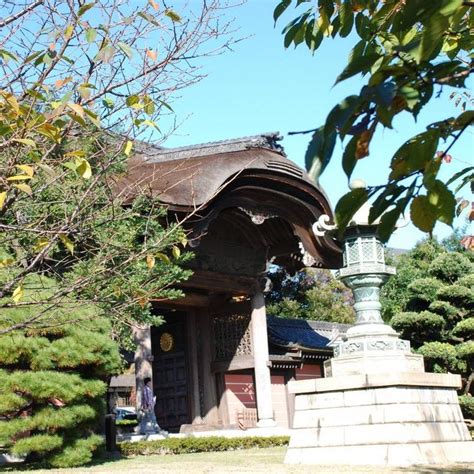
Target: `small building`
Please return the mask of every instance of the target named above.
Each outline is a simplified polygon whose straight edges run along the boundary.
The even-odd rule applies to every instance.
[[[154,302],[155,312],[164,317],[165,323],[158,327],[135,328],[137,347],[135,359],[138,398],[143,379],[151,375],[157,400],[156,413],[160,426],[170,431],[208,430],[231,426],[289,426],[291,415],[285,385],[292,378],[322,376],[321,362],[332,354],[327,342],[342,329],[327,323],[313,323],[297,320],[281,320],[266,316],[264,294],[266,284],[265,273],[270,263],[280,265],[292,273],[310,264],[322,268],[339,268],[342,264],[340,244],[330,236],[316,235],[311,228],[322,215],[332,216],[329,203],[324,193],[303,171],[286,157],[275,133],[176,149],[166,149],[143,146],[129,164],[129,170],[122,184],[125,195],[131,200],[140,188],[153,192],[168,209],[168,218],[183,221],[195,257],[189,265],[193,271],[192,277],[180,285],[186,296],[177,300]]]

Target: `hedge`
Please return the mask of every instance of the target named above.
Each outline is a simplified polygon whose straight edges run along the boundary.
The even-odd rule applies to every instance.
[[[283,446],[287,446],[289,442],[289,436],[255,437],[226,438],[224,437],[213,436],[209,437],[169,438],[160,440],[133,442],[123,442],[119,444],[119,449],[123,456],[150,455],[183,454],[193,453],[227,451],[254,448],[263,448]]]
[[[463,413],[464,418],[469,419],[474,419],[474,397],[473,397],[469,395],[463,395],[459,397],[459,401],[462,413]]]

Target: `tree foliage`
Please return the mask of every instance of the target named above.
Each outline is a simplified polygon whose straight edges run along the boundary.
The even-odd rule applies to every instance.
[[[89,305],[80,305],[72,299],[61,309],[56,308],[50,315],[54,322],[43,328],[37,327],[11,331],[0,335],[0,443],[13,454],[34,460],[39,458],[56,467],[71,467],[90,461],[96,448],[102,444],[102,438],[94,433],[104,412],[106,384],[108,377],[119,372],[121,365],[118,347],[110,338],[110,325],[97,308]],[[30,275],[24,279],[24,294],[22,299],[25,303],[43,300],[56,291],[56,283],[49,278]],[[13,325],[23,327],[22,323],[38,311],[46,309],[44,304],[11,307],[2,310],[1,328]],[[81,323],[72,323],[68,311],[72,311]]]
[[[382,290],[382,301],[384,318],[405,338],[409,339],[416,350],[423,355],[427,370],[438,372],[460,372],[464,379],[464,393],[470,393],[474,374],[474,354],[472,342],[474,331],[474,288],[472,281],[474,267],[467,250],[462,253],[448,251],[433,240],[419,243],[416,248],[400,258],[397,265],[397,273]]]
[[[315,129],[306,153],[306,166],[315,180],[329,163],[338,139],[344,146],[342,165],[349,180],[359,160],[369,156],[372,139],[381,128],[392,128],[395,117],[410,115],[415,119],[427,104],[443,93],[449,93],[459,103],[465,92],[466,82],[473,70],[471,53],[474,46],[474,11],[472,2],[461,0],[410,0],[406,2],[391,0],[280,0],[274,11],[275,22],[293,4],[298,10],[298,15],[283,30],[285,47],[306,45],[313,54],[325,39],[339,37],[357,41],[350,53],[347,64],[336,80],[336,84],[358,75],[366,76],[366,82],[359,92],[345,98],[330,111],[324,125]],[[374,221],[382,215],[379,230],[382,239],[387,240],[394,229],[398,217],[409,209],[413,223],[423,232],[431,232],[437,221],[451,225],[455,216],[469,206],[469,200],[459,198],[457,202],[454,195],[463,188],[474,183],[474,166],[468,166],[445,182],[437,177],[443,161],[450,161],[449,151],[454,144],[474,122],[474,111],[469,108],[469,100],[463,100],[458,116],[441,117],[426,126],[425,130],[409,139],[399,147],[391,159],[390,173],[386,184],[365,189],[355,189],[341,198],[336,207],[336,220],[341,233],[359,207],[370,198],[374,199],[369,220]],[[474,219],[472,209],[468,218]]]
[[[355,315],[352,305],[352,292],[340,281],[333,277],[330,271],[317,269],[306,269],[297,273],[293,276],[288,275],[282,268],[278,268],[268,274],[272,282],[272,290],[267,299],[267,312],[272,315],[287,318],[296,318],[343,323],[354,323]]]
[[[123,0],[90,2],[49,0],[30,3],[0,1],[1,32],[0,67],[2,77],[0,95],[0,266],[9,270],[0,286],[1,309],[27,304],[32,309],[33,302],[24,303],[25,283],[29,275],[50,275],[57,280],[57,290],[38,303],[44,309],[30,312],[19,324],[28,329],[48,325],[51,314],[66,301],[89,302],[100,308],[113,322],[116,336],[132,324],[154,322],[150,309],[150,298],[172,298],[180,294],[170,287],[190,275],[178,266],[188,258],[182,251],[187,242],[179,222],[168,222],[159,201],[144,189],[133,202],[122,192],[121,178],[126,170],[128,157],[144,148],[139,140],[152,136],[164,139],[167,131],[160,131],[159,118],[170,111],[169,100],[176,91],[203,78],[199,59],[223,51],[232,42],[230,25],[220,19],[220,11],[227,6],[217,0],[195,3],[186,12],[179,12],[153,1],[136,4]],[[0,333],[17,330],[17,326],[3,324]]]

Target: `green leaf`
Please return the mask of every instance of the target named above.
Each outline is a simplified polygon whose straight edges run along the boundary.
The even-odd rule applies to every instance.
[[[126,56],[130,59],[133,57],[133,51],[131,47],[125,43],[123,42],[118,42],[117,44],[118,46]]]
[[[423,170],[428,162],[433,159],[435,153],[439,142],[440,132],[438,129],[430,129],[417,135],[406,142],[400,147],[392,158],[391,167],[392,171],[388,179],[399,179],[415,171]]]
[[[347,37],[352,30],[354,22],[354,15],[352,7],[351,2],[345,0],[341,5],[339,10],[339,14],[341,25],[339,33],[341,37]]]
[[[445,31],[448,29],[449,23],[448,18],[439,14],[437,14],[432,16],[424,26],[420,44],[418,51],[414,56],[418,63],[430,60],[437,56],[443,44]]]
[[[342,162],[342,166],[345,173],[349,180],[351,176],[357,162],[356,154],[356,150],[358,138],[358,136],[353,136],[346,146],[343,153]]]
[[[181,253],[181,252],[179,248],[180,247],[174,246],[172,248],[172,253],[174,258],[177,259],[180,257]]]
[[[438,220],[448,225],[452,225],[455,213],[456,201],[453,194],[442,181],[436,180],[429,188],[427,197],[429,202],[436,210],[436,216]]]
[[[110,98],[104,98],[102,101],[103,104],[106,108],[111,109],[114,107],[114,101]]]
[[[166,254],[159,252],[155,254],[155,257],[162,261],[164,263],[168,265],[171,264],[171,260],[170,259]]]
[[[87,43],[93,43],[97,36],[97,31],[93,28],[88,28],[86,31],[85,35]]]
[[[139,96],[137,95],[131,95],[126,98],[126,105],[130,107],[132,107],[137,104],[139,103]]]
[[[455,121],[454,128],[457,129],[461,129],[465,127],[470,125],[474,125],[474,110],[469,110],[464,112],[457,117]]]
[[[181,16],[173,10],[168,8],[168,9],[165,10],[164,14],[174,22],[176,22],[178,23],[182,21]]]
[[[352,95],[347,97],[332,109],[326,120],[325,128],[326,134],[335,129],[338,129],[341,139],[343,139],[346,134],[350,129],[357,117],[356,113],[362,101],[360,95]]]
[[[356,188],[343,196],[338,202],[335,209],[335,218],[340,234],[342,234],[351,220],[353,216],[358,210],[368,199],[368,193],[366,188]]]
[[[404,186],[399,186],[393,183],[387,185],[382,193],[376,198],[371,207],[369,214],[369,222],[371,223],[375,221],[390,207],[395,204],[396,201],[399,197],[406,189]],[[399,215],[403,210],[400,208]]]
[[[328,164],[332,156],[337,136],[336,130],[328,133],[325,132],[325,127],[321,127],[315,131],[309,144],[305,156],[305,164],[311,178],[317,182],[320,175]]]
[[[371,70],[372,65],[380,58],[380,54],[372,53],[365,56],[360,56],[354,57],[350,63],[346,67],[338,77],[336,81],[336,84],[353,76],[359,73],[366,73]]]
[[[383,243],[387,242],[395,230],[397,222],[401,214],[401,210],[398,206],[393,209],[383,214],[381,218],[380,222],[377,228],[379,238]]]
[[[467,167],[456,173],[448,180],[446,184],[449,185],[453,183],[455,181],[466,174],[472,171],[474,171],[474,166],[469,166],[471,167]]]
[[[291,3],[292,0],[282,0],[276,7],[274,10],[273,15],[274,22],[276,23],[276,22],[280,16],[281,16]]]
[[[416,106],[420,99],[420,95],[418,90],[412,87],[408,86],[403,86],[397,91],[397,95],[400,95],[406,101],[407,105],[407,106],[411,111]]]
[[[91,2],[86,4],[85,4],[80,7],[77,14],[79,16],[77,17],[81,17],[83,15],[90,9],[95,5],[95,2]]]
[[[435,207],[429,202],[428,197],[424,195],[420,195],[415,197],[412,202],[410,209],[411,218],[414,225],[422,231],[431,233],[434,227],[436,221],[437,215],[437,211]]]

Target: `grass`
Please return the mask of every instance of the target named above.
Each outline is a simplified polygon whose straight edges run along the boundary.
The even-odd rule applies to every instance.
[[[121,474],[150,474],[158,472],[161,474],[182,473],[190,474],[203,473],[221,474],[230,473],[300,474],[319,473],[399,473],[403,474],[410,473],[434,474],[449,473],[474,473],[472,466],[463,465],[434,467],[430,466],[415,468],[383,469],[379,467],[340,466],[336,467],[314,466],[290,466],[282,464],[286,450],[285,446],[276,448],[254,449],[226,452],[157,456],[138,456],[133,458],[112,460],[106,460],[99,464],[84,468],[68,469],[34,470],[15,470],[14,473],[57,474],[104,474],[108,473]]]

